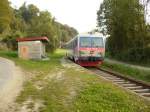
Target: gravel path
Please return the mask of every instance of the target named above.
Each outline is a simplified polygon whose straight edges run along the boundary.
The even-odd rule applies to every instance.
[[[23,82],[23,75],[20,68],[15,66],[14,62],[11,61],[3,58],[0,58],[0,112],[7,112],[11,111],[10,108],[13,108],[13,105],[16,98],[20,91],[21,91]]]
[[[114,63],[119,64],[121,64],[135,68],[142,70],[150,70],[150,67],[146,67],[137,65],[126,64],[128,63],[117,61],[118,60],[105,59],[106,62],[112,63],[116,64]]]

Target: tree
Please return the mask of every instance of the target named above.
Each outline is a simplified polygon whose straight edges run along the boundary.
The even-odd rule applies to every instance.
[[[3,33],[3,37],[5,37],[5,39],[3,39],[3,43],[4,41],[10,49],[15,50],[16,50],[17,47],[16,38],[21,37],[33,37],[46,36],[49,38],[50,42],[47,48],[47,50],[52,52],[53,51],[58,47],[60,47],[60,44],[66,42],[72,38],[77,34],[77,32],[74,28],[67,26],[69,25],[64,25],[60,23],[55,21],[55,18],[53,18],[50,12],[46,11],[41,11],[34,5],[31,4],[27,6],[25,2],[19,9],[13,9],[13,16],[10,23],[9,27],[11,29],[4,34]]]
[[[98,16],[98,24],[101,28],[101,32],[106,34],[111,36],[110,37],[108,40],[108,47],[111,54],[113,56],[116,54],[120,54],[126,52],[128,49],[133,48],[141,47],[142,48],[147,44],[146,39],[147,41],[146,32],[146,28],[144,16],[144,11],[143,7],[139,2],[138,0],[104,0],[104,1],[101,5],[99,11],[97,12]]]
[[[12,14],[12,10],[9,4],[8,0],[1,0],[0,5],[0,34],[9,27],[10,21],[11,23]]]
[[[108,39],[107,43],[108,49],[107,49],[111,57],[127,61],[145,62],[150,62],[150,40],[149,25],[146,24],[144,14],[145,16],[145,8],[142,3],[141,5],[141,0],[104,0],[104,1],[101,5],[99,11],[97,12],[98,18],[97,16],[98,25],[100,28],[100,32],[101,32],[106,35],[107,35],[111,36]],[[147,3],[150,1],[148,0],[145,2]]]
[[[27,6],[26,7],[26,3],[24,3],[19,9],[20,13],[22,17],[26,23],[30,23],[30,20],[33,18],[37,17],[39,13],[39,10],[35,5],[31,4]]]

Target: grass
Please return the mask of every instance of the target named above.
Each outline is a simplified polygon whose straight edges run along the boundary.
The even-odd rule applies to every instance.
[[[141,80],[149,83],[150,81],[150,70],[141,70],[136,68],[130,67],[126,65],[121,64],[117,64],[108,62],[104,62],[102,66],[101,67],[108,69],[110,69],[117,72],[121,73],[121,74],[129,76],[139,80]]]
[[[115,87],[110,85],[111,84],[102,83],[98,83],[100,84],[92,84],[83,91],[79,97],[78,95],[77,102],[75,102],[77,109],[80,112],[114,112],[147,112],[149,111],[148,107],[147,109],[143,109],[145,108],[145,105],[141,104],[142,105],[138,106],[141,101],[133,102],[132,101],[134,101],[138,100],[134,97],[129,96],[131,95],[127,95],[127,93],[122,91]],[[131,98],[133,100],[131,101]]]
[[[16,62],[17,65],[21,66],[24,71],[25,71],[25,75],[27,79],[24,84],[24,89],[18,97],[16,101],[20,107],[24,106],[26,104],[28,109],[35,110],[35,104],[39,102],[42,104],[38,111],[43,112],[149,112],[150,108],[150,102],[144,100],[110,83],[101,79],[97,76],[83,69],[79,68],[75,66],[75,68],[70,62],[69,67],[62,64],[60,60],[63,56],[65,51],[63,50],[58,50],[53,54],[49,54],[50,60],[46,61],[38,61],[24,60],[18,59],[16,53],[6,52],[0,52],[0,56],[6,57]],[[32,103],[26,103],[31,99]]]

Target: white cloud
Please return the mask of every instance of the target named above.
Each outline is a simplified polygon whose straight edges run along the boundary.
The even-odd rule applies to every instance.
[[[36,5],[37,6],[42,10],[47,10],[52,13],[53,17],[54,15],[58,22],[59,21],[64,24],[67,24],[71,26],[76,28],[79,32],[85,32],[91,30],[96,27],[97,10],[99,9],[100,3],[104,0],[9,0],[11,1],[13,6],[19,7],[26,1],[27,4],[31,4],[31,3]]]

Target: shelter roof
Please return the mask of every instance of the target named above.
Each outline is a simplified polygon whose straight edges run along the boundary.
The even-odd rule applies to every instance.
[[[49,42],[49,39],[46,37],[26,37],[24,38],[18,38],[17,40],[18,42],[29,41],[36,41],[39,40],[37,41]]]

